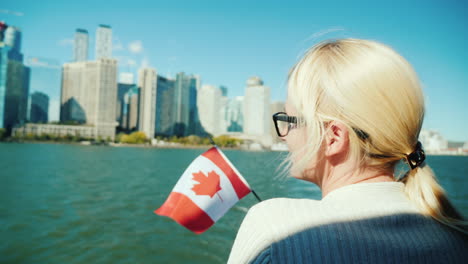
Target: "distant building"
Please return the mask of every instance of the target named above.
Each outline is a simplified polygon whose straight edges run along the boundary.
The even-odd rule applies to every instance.
[[[244,134],[255,137],[266,146],[271,145],[271,132],[270,128],[272,124],[271,118],[270,99],[270,88],[263,85],[263,81],[258,77],[252,77],[247,80],[247,85],[244,100]]]
[[[30,122],[37,123],[47,123],[48,121],[49,98],[45,93],[35,91],[31,96],[30,118]]]
[[[140,105],[139,107],[140,94],[140,90],[137,85],[133,85],[124,95],[123,102],[122,117],[122,121],[121,126],[124,131],[130,132],[138,130],[139,117]]]
[[[221,134],[223,130],[221,122],[222,115],[221,111],[222,105],[222,90],[218,87],[211,85],[202,85],[202,87],[199,91],[197,104],[200,118],[200,122],[204,130],[212,135],[216,135]]]
[[[19,28],[12,26],[7,26],[4,32],[4,44],[10,48],[9,54],[8,54],[10,59],[23,62],[23,55],[21,52],[22,36],[21,31]]]
[[[0,23],[0,42],[4,42],[4,39],[6,32],[5,32],[8,26],[9,25],[5,24],[2,20]]]
[[[173,106],[174,98],[175,80],[169,79],[158,75],[157,86],[156,93],[157,91],[156,100],[156,106],[155,129],[156,135],[163,136],[169,136],[173,135]]]
[[[222,95],[222,96],[227,97],[228,95],[228,90],[226,86],[221,85],[219,88],[221,89]]]
[[[124,128],[123,123],[124,120],[123,113],[125,107],[125,100],[124,98],[127,93],[131,88],[135,86],[135,84],[131,84],[121,83],[119,81],[117,90],[116,111],[116,120],[118,123],[120,128]]]
[[[96,61],[78,62],[64,64],[61,95],[61,109],[60,118],[61,122],[75,122],[95,126],[98,131],[96,135],[107,138],[107,137],[114,138],[115,134],[116,120],[117,74],[117,61],[113,59],[100,59]]]
[[[175,82],[173,109],[173,134],[177,136],[186,136],[190,134],[197,134],[198,121],[197,100],[197,94],[199,79],[197,76],[189,76],[182,72],[177,74]]]
[[[8,134],[14,126],[23,124],[27,118],[27,106],[29,90],[30,72],[30,68],[23,65],[23,55],[21,52],[21,32],[19,28],[9,26],[0,21],[0,36],[3,36],[3,41],[0,41],[0,128],[6,128]]]
[[[238,96],[229,100],[227,105],[226,112],[227,131],[230,132],[243,132],[243,122],[244,124],[243,118],[244,120],[243,113],[243,105],[244,97],[242,96]]]
[[[59,136],[61,137],[66,136],[76,136],[80,138],[90,139],[97,138],[102,136],[97,129],[93,126],[66,125],[48,124],[36,124],[28,123],[21,126],[15,127],[12,132],[12,135],[19,136],[24,136],[29,135],[40,136],[45,134]],[[111,139],[109,136],[103,139]]]
[[[61,67],[58,61],[51,59],[32,56],[28,56],[26,59],[26,65],[30,68],[31,72],[30,77],[30,93],[39,92],[46,94],[49,98],[48,121],[60,121],[60,102],[61,80]],[[29,108],[29,113],[31,110]]]
[[[112,30],[110,26],[108,25],[102,25],[102,24],[98,26],[96,33],[96,38],[95,55],[96,59],[105,58],[112,58]]]
[[[123,121],[124,123],[123,111],[126,106],[126,104],[124,101],[124,97],[125,95],[129,90],[130,89],[135,86],[133,73],[123,72],[119,75],[118,89],[117,90],[116,112],[116,120],[119,124],[118,129],[122,130],[128,130],[124,128]]]
[[[227,115],[227,109],[229,101],[229,98],[223,95],[228,93],[223,93],[223,90],[220,91],[222,91],[222,95],[219,102],[220,105],[218,106],[220,107],[219,112],[219,126],[218,135],[225,134],[227,133],[228,124]]]
[[[420,133],[419,139],[421,142],[425,151],[428,152],[437,152],[448,149],[448,142],[439,132],[431,130],[422,130]]]
[[[138,73],[138,85],[140,89],[140,99],[139,126],[138,130],[144,132],[149,139],[154,138],[155,132],[155,126],[156,118],[155,120],[156,110],[156,97],[157,77],[156,70],[151,68],[141,68]]]
[[[134,74],[130,72],[121,72],[119,76],[119,83],[126,84],[135,84],[134,78]]]
[[[83,61],[87,61],[88,59],[88,52],[89,40],[88,31],[84,29],[77,29],[75,33],[74,44],[74,61],[76,62]]]

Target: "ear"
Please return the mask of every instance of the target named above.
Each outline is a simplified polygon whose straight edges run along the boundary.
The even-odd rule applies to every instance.
[[[332,121],[327,125],[326,142],[326,146],[325,155],[331,157],[329,156],[334,156],[347,153],[349,149],[349,132],[347,127],[342,122],[336,121]]]

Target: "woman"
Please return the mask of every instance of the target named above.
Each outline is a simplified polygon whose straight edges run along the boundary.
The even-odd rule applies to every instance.
[[[278,113],[273,116],[278,134],[288,145],[290,151],[289,162],[292,176],[315,183],[321,188],[323,197],[321,201],[305,199],[272,199],[258,204],[250,209],[241,226],[231,252],[229,263],[319,263],[323,262],[342,263],[377,263],[381,262],[402,263],[426,263],[430,262],[459,263],[468,260],[467,224],[449,202],[428,165],[424,162],[425,156],[418,138],[423,121],[424,111],[423,94],[416,74],[408,62],[390,48],[374,41],[351,39],[345,39],[318,44],[309,50],[290,72],[288,84],[288,97],[284,113]],[[402,177],[394,176],[395,166],[401,159],[409,164],[409,172]]]

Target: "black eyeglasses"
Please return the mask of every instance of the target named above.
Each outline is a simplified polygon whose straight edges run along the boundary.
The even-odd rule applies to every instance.
[[[284,112],[278,112],[273,115],[273,121],[275,125],[276,131],[279,137],[284,137],[288,134],[291,129],[297,127],[298,123],[298,117],[294,116],[290,116],[288,115]],[[367,140],[370,136],[364,131],[356,128],[352,128],[361,140]]]
[[[288,115],[284,112],[278,112],[273,115],[273,121],[275,125],[276,131],[279,137],[284,137],[288,134],[291,129],[297,127],[298,122],[298,118],[294,116],[290,116]]]

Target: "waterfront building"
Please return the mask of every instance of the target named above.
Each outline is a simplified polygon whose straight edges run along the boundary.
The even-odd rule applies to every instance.
[[[248,79],[244,100],[244,134],[257,138],[259,142],[266,146],[271,145],[271,136],[270,129],[272,121],[271,122],[270,97],[270,88],[264,85],[262,80],[258,77],[255,76]]]
[[[211,85],[202,85],[202,87],[199,91],[197,104],[200,120],[201,125],[206,132],[212,135],[216,135],[221,134],[223,130],[221,122],[222,115],[221,111],[222,103],[222,91],[219,87]]]
[[[201,81],[200,76],[196,75],[190,75],[189,78],[189,123],[188,130],[186,135],[200,135],[202,136],[206,134],[206,131],[204,131],[200,123],[200,119],[197,104],[198,92],[201,88]]]
[[[226,109],[226,123],[227,129],[226,127],[227,132],[243,132],[243,105],[244,97],[242,96],[237,96],[237,97],[230,99],[229,100]]]
[[[173,116],[173,104],[174,98],[175,80],[164,77],[158,75],[156,94],[156,108],[155,127],[155,131],[156,135],[163,136],[171,136],[173,133],[173,128],[172,124]]]
[[[421,130],[419,137],[419,140],[422,144],[425,151],[429,153],[435,153],[439,152],[448,148],[448,142],[438,131],[430,130]]]
[[[197,94],[198,86],[200,83],[198,76],[188,75],[182,72],[176,75],[173,106],[173,119],[172,123],[173,129],[173,135],[180,136],[186,136],[192,134],[198,134],[203,132],[197,131],[199,126],[197,104]]]
[[[29,123],[13,128],[12,135],[23,137],[29,135],[37,136],[48,135],[52,135],[61,137],[70,136],[75,136],[81,138],[90,139],[97,138],[102,136],[94,126],[67,125],[49,124],[37,124]],[[102,139],[112,139],[108,137]]]
[[[221,85],[219,88],[221,89],[221,92],[223,97],[227,97],[228,95],[228,90],[226,86]]]
[[[139,117],[140,105],[139,107],[140,97],[140,90],[137,85],[132,85],[124,95],[123,100],[122,121],[121,128],[128,132],[132,132],[138,130]]]
[[[49,98],[50,97],[41,92],[35,91],[37,92],[32,93],[30,101],[31,101],[30,112],[30,116],[29,121],[35,123],[47,123],[48,121]]]
[[[76,29],[74,41],[74,61],[76,62],[83,61],[87,61],[88,59],[88,52],[89,40],[88,31],[84,29]]]
[[[8,53],[9,59],[17,61],[23,62],[23,54],[21,53],[22,35],[21,31],[18,27],[10,26],[6,25],[6,27],[4,31],[4,42],[6,46],[10,47],[9,54]]]
[[[29,90],[30,68],[23,65],[23,55],[21,52],[21,30],[16,27],[9,26],[0,21],[0,36],[4,36],[0,42],[0,128],[5,128],[8,135],[14,126],[23,124],[27,118],[27,107]]]
[[[228,122],[227,119],[227,109],[229,101],[229,98],[225,96],[222,95],[226,93],[224,93],[222,89],[221,92],[222,92],[221,95],[219,109],[219,126],[218,135],[225,134],[227,133]]]
[[[134,74],[130,72],[121,72],[119,75],[119,83],[126,84],[135,84],[134,79]]]
[[[120,83],[119,81],[117,90],[116,111],[116,120],[118,123],[119,128],[123,128],[123,122],[124,120],[123,113],[125,106],[125,102],[124,97],[131,88],[135,86],[135,84]]]
[[[103,59],[95,61],[77,62],[63,64],[63,74],[61,96],[61,107],[60,118],[61,122],[75,122],[95,126],[97,131],[96,135],[106,138],[109,137],[113,139],[115,135],[116,119],[117,78],[117,61],[113,59]]]
[[[98,26],[96,33],[95,59],[106,58],[112,58],[112,30],[110,26],[108,25],[102,25],[102,24]]]
[[[118,125],[118,130],[120,130],[124,128],[123,123],[124,119],[123,115],[123,111],[125,107],[124,97],[125,95],[129,90],[131,87],[135,86],[134,81],[134,77],[133,73],[125,72],[123,72],[119,74],[119,79],[117,92],[116,111],[116,121],[118,122],[119,126]]]
[[[39,92],[46,94],[49,98],[49,104],[47,121],[51,122],[60,120],[60,103],[61,77],[61,67],[58,61],[51,59],[32,56],[28,56],[26,59],[26,64],[30,69],[30,93]],[[27,110],[30,114],[31,109]]]
[[[157,77],[156,70],[152,68],[143,68],[139,70],[138,75],[139,80],[138,85],[140,89],[140,103],[139,122],[138,126],[140,131],[144,132],[146,136],[150,139],[154,138],[155,132],[155,126],[156,118],[155,120],[156,110],[156,99]]]

